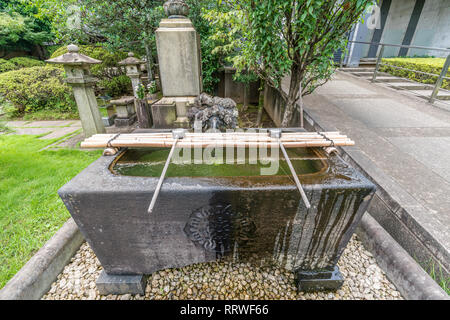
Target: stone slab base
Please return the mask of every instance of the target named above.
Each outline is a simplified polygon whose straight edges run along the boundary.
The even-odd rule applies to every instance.
[[[115,126],[118,127],[122,127],[131,126],[136,120],[136,116],[135,114],[127,118],[116,118],[114,121]]]
[[[152,117],[153,119],[153,128],[159,129],[160,128],[174,128],[174,123],[177,117],[176,114],[176,109],[175,102],[169,103],[162,103],[158,101],[151,106]]]
[[[109,275],[103,270],[98,278],[96,282],[97,288],[101,295],[116,294],[136,294],[145,295],[146,277],[143,275]]]
[[[110,126],[112,126],[114,123],[114,121],[116,117],[115,115],[112,117],[102,117],[102,120],[105,127]]]
[[[335,291],[339,289],[342,285],[344,280],[337,266],[335,266],[333,270],[315,271],[296,271],[296,284],[299,291],[307,292],[326,291]]]

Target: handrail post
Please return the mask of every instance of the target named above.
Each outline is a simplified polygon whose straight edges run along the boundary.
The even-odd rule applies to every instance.
[[[435,100],[439,92],[439,90],[443,82],[443,78],[447,76],[446,75],[450,65],[450,55],[449,53],[439,76],[436,82],[432,93],[429,100],[430,103],[434,103]]]
[[[385,46],[386,45],[382,44],[381,47],[379,54],[377,58],[376,66],[373,75],[372,82],[375,82],[376,80],[377,75],[380,65],[381,61],[384,51]]]

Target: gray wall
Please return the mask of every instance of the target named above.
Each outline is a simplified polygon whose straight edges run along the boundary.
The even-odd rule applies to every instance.
[[[382,35],[381,42],[391,44],[402,44],[403,39],[415,4],[415,0],[393,0],[391,4],[385,27]],[[397,56],[398,54],[399,48],[393,47],[386,47],[384,52],[384,56]]]
[[[409,44],[415,46],[420,46],[444,48],[450,48],[450,0],[425,0],[420,6],[418,2],[424,0],[391,0],[385,25],[379,42],[389,44]],[[351,35],[349,39],[359,41],[373,41],[374,30],[368,30],[365,23],[357,25],[353,30],[356,30],[356,35]],[[358,50],[353,50],[349,44],[349,54],[355,57],[346,58],[346,63],[354,65],[359,56],[366,57],[369,55],[369,45],[359,45],[364,47],[360,50],[357,45],[353,46]],[[431,55],[435,56],[446,57],[447,53],[438,51],[418,49],[410,49],[406,51],[408,56],[421,55]],[[396,47],[385,47],[384,56],[389,57],[394,56],[398,56],[400,48]],[[384,3],[380,0],[380,6]],[[404,49],[401,55],[404,55],[405,51]]]
[[[450,0],[426,0],[418,24],[417,28],[412,40],[412,44],[415,45],[435,47],[446,48],[450,48]],[[410,49],[408,55],[420,55],[427,54],[437,56],[446,56],[446,53],[435,51],[429,51],[424,54],[424,50]]]

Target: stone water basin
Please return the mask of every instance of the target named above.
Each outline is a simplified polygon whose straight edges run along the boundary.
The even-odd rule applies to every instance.
[[[169,150],[159,148],[127,149],[112,157],[102,156],[58,191],[60,196],[108,275],[131,275],[150,274],[158,270],[223,259],[248,262],[256,265],[275,264],[295,272],[299,289],[307,291],[337,289],[342,283],[342,278],[336,265],[340,256],[355,230],[375,191],[375,186],[337,155],[329,155],[319,148],[288,149],[288,153],[311,204],[311,209],[306,208],[283,157],[279,154],[280,166],[274,175],[261,175],[261,167],[269,167],[270,163],[248,164],[248,151],[244,164],[224,164],[216,159],[210,164],[171,163],[153,212],[149,214],[147,210]]]

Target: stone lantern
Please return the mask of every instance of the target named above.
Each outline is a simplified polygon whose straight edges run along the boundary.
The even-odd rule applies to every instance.
[[[106,133],[102,120],[95,95],[93,86],[97,80],[91,75],[90,69],[90,65],[102,63],[100,61],[79,53],[79,49],[76,45],[72,44],[68,46],[68,53],[62,55],[52,59],[46,60],[49,63],[58,64],[62,64],[64,67],[66,75],[66,82],[72,87],[77,105],[84,133],[86,138],[98,133]]]
[[[139,67],[144,62],[140,60],[136,58],[135,59],[133,52],[129,52],[127,58],[119,62],[118,64],[122,66],[125,66],[126,70],[126,75],[130,78],[132,83],[133,93],[136,98],[138,98],[137,93],[137,89],[141,83],[141,78],[140,80],[141,74]]]

